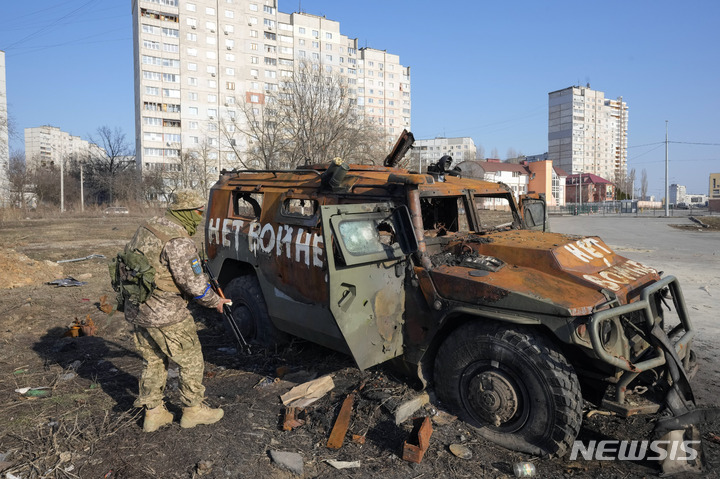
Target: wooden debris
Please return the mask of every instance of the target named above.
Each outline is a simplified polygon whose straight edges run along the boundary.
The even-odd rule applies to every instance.
[[[296,386],[286,393],[279,397],[285,406],[303,408],[319,399],[334,388],[334,382],[330,376],[324,376],[317,379]]]

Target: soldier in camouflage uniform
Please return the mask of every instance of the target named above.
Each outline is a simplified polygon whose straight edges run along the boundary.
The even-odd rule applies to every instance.
[[[145,408],[143,431],[151,432],[173,421],[173,416],[165,407],[163,398],[167,375],[168,362],[171,358],[179,367],[179,389],[184,406],[180,426],[185,428],[214,423],[222,418],[224,410],[210,408],[203,403],[205,389],[202,384],[204,361],[194,321],[187,307],[188,298],[204,306],[222,311],[223,304],[230,301],[220,297],[212,290],[202,269],[196,246],[191,238],[202,219],[203,198],[193,191],[183,191],[176,194],[164,217],[157,217],[140,226],[126,248],[141,251],[155,269],[155,283],[157,287],[146,302],[138,305],[125,301],[125,316],[134,326],[135,345],[146,363],[139,382],[139,395],[134,405]]]

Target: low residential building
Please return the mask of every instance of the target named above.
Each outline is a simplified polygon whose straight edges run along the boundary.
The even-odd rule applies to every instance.
[[[610,181],[593,174],[572,174],[567,176],[565,184],[566,185],[565,192],[567,203],[599,203],[613,200],[614,194],[614,186]]]
[[[565,202],[565,179],[568,175],[561,169],[553,166],[551,161],[537,161],[529,163],[518,164],[493,160],[486,161],[464,161],[458,165],[462,171],[462,176],[472,178],[482,179],[488,181],[505,183],[511,188],[517,201],[520,195],[532,193],[545,194],[548,206],[563,206]]]
[[[720,212],[720,173],[712,173],[709,177],[708,205],[710,211],[716,212]]]
[[[417,168],[421,172],[426,171],[427,166],[438,161],[443,155],[450,155],[453,159],[453,165],[456,165],[464,161],[475,160],[477,149],[471,137],[457,137],[453,138],[437,137],[433,139],[425,139],[415,140],[413,147],[410,154],[411,159],[410,166],[411,170]]]
[[[527,162],[523,165],[529,170],[528,193],[534,193],[545,194],[548,206],[564,206],[566,201],[565,198],[565,185],[567,173],[558,167],[554,167],[550,160]]]

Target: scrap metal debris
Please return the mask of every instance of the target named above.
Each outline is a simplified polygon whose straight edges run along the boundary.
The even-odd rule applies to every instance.
[[[107,314],[111,314],[114,310],[115,309],[113,305],[108,302],[108,296],[103,294],[100,298],[100,302],[99,306],[100,310]]]
[[[65,337],[94,336],[97,334],[97,327],[92,319],[88,313],[85,319],[80,320],[76,317],[73,322],[68,328],[63,335]]]
[[[76,262],[83,261],[96,258],[106,258],[104,255],[100,254],[91,254],[91,255],[84,257],[71,259],[63,260],[59,260],[55,262],[57,263],[63,263]]]
[[[355,396],[354,391],[346,397],[342,405],[339,413],[328,440],[327,447],[331,449],[339,449],[342,445],[349,426],[350,419]]]
[[[290,431],[296,428],[303,426],[306,422],[304,418],[300,418],[305,416],[306,410],[293,407],[287,407],[285,410],[285,416],[283,424],[283,430]]]
[[[45,283],[51,285],[55,285],[58,287],[64,287],[83,286],[87,284],[87,282],[79,281],[71,276],[62,279],[58,279]]]
[[[414,427],[408,440],[404,442],[403,449],[403,460],[416,463],[420,463],[425,453],[429,446],[429,441],[433,431],[431,422],[429,417],[414,418]]]

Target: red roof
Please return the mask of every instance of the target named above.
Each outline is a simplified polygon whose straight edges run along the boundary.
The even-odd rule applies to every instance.
[[[508,163],[482,162],[477,162],[477,165],[481,167],[485,172],[517,172],[521,174],[527,175],[528,173],[527,168],[521,165],[512,163]]]
[[[612,184],[612,182],[593,174],[587,173],[583,174],[576,174],[568,175],[566,179],[566,184],[575,184],[579,183],[578,179],[582,176],[582,183],[585,184],[591,183],[596,184]]]

